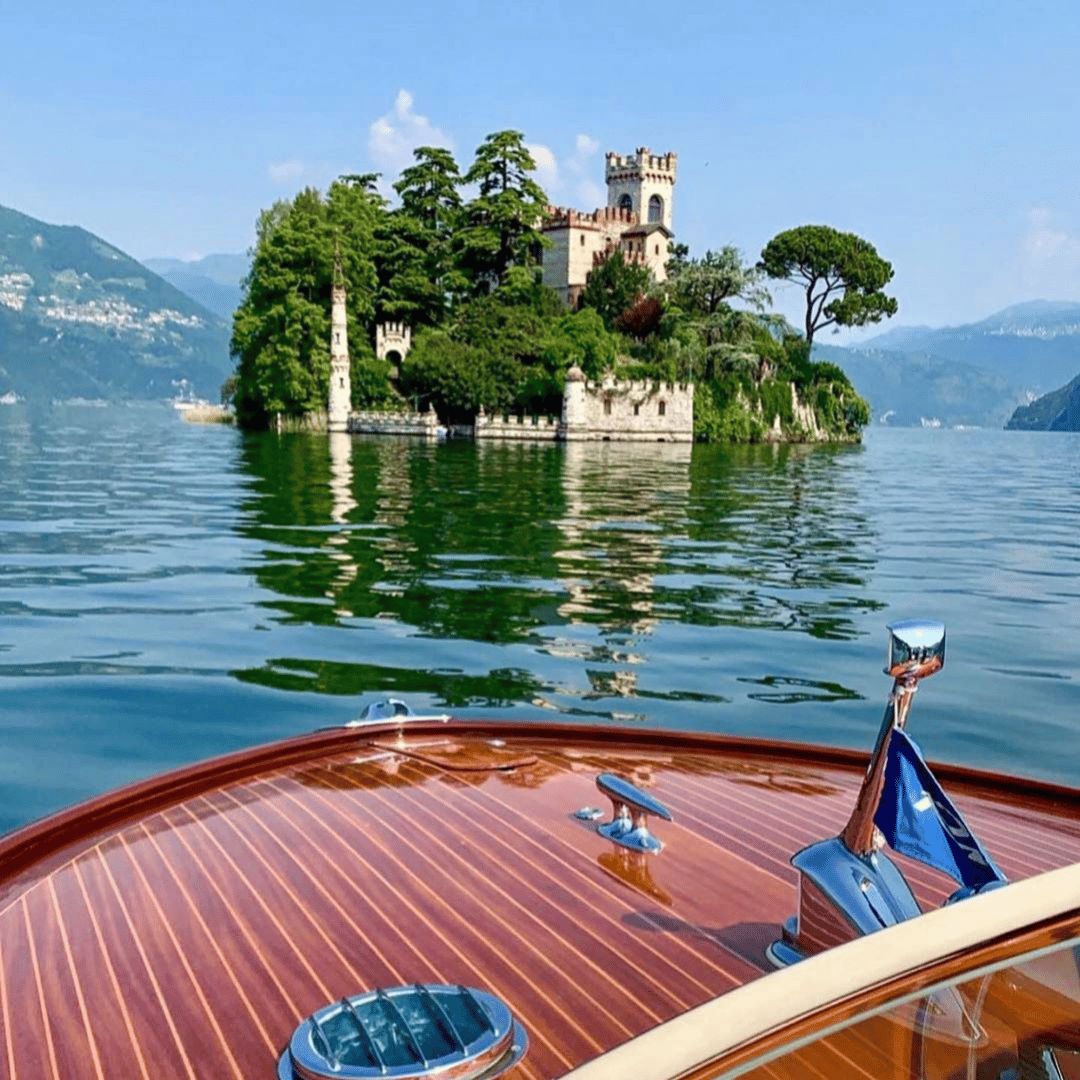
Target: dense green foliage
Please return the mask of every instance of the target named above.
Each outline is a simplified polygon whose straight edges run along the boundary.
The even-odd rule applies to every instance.
[[[764,266],[748,266],[733,246],[692,259],[686,247],[674,248],[665,283],[655,283],[649,270],[617,249],[591,273],[577,311],[569,312],[538,277],[546,196],[531,176],[536,168],[519,132],[505,131],[488,136],[463,176],[449,151],[424,146],[393,186],[400,203],[393,207],[378,194],[375,176],[348,176],[333,184],[325,198],[310,188],[262,213],[244,300],[234,319],[233,350],[238,362],[235,402],[241,424],[264,427],[275,413],[294,417],[326,407],[329,367],[330,288],[335,252],[340,251],[347,281],[354,406],[394,403],[435,409],[444,424],[471,423],[477,413],[559,413],[567,370],[577,364],[592,380],[614,371],[619,377],[697,382],[697,436],[748,441],[773,436],[777,417],[785,438],[820,437],[857,438],[867,410],[838,368],[809,363],[807,344],[778,316],[769,314]],[[387,317],[413,326],[413,344],[395,376],[369,354],[376,321]],[[467,202],[461,195],[463,185],[476,192]]]
[[[872,245],[854,234],[841,232],[826,226],[803,226],[777,234],[763,249],[759,268],[771,278],[787,280],[804,287],[806,299],[805,331],[807,342],[812,343],[814,332],[827,326],[862,326],[880,321],[897,313],[897,302],[882,291],[893,276],[892,265],[880,257]]]

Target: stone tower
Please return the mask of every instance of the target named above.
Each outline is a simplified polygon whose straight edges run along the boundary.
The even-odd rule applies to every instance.
[[[608,206],[633,212],[641,225],[662,224],[670,232],[672,228],[672,197],[677,169],[677,153],[653,154],[649,148],[641,147],[634,154],[622,155],[612,152],[607,152],[605,169],[608,192]]]
[[[350,362],[348,349],[346,303],[347,295],[339,256],[336,256],[332,289],[331,365],[328,405],[328,430],[332,432],[343,432],[347,430],[351,404]]]
[[[411,328],[402,322],[384,322],[376,325],[375,346],[377,359],[388,361],[392,366],[391,378],[399,378],[400,364],[411,348]]]

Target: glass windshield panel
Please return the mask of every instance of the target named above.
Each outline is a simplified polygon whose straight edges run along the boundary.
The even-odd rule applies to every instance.
[[[1080,938],[1043,949],[873,1011],[844,1024],[843,1028],[805,1039],[737,1068],[716,1074],[717,1080],[748,1076],[754,1080],[791,1080],[865,1078],[877,1080],[1080,1080]]]

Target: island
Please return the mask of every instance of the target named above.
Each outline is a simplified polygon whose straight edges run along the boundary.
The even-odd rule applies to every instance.
[[[464,174],[448,150],[422,146],[393,186],[396,205],[382,196],[376,175],[343,175],[324,193],[310,187],[260,214],[251,272],[234,319],[231,349],[237,368],[225,391],[243,428],[429,431],[439,427],[480,437],[627,438],[716,441],[858,441],[870,410],[837,364],[811,361],[812,334],[826,325],[862,326],[894,314],[897,302],[883,293],[893,269],[865,240],[821,225],[780,232],[752,265],[730,244],[692,258],[686,245],[674,243],[673,200],[678,155],[648,150],[606,155],[607,206],[589,213],[551,206],[533,176],[536,167],[519,131],[489,135]],[[804,334],[770,309],[769,278],[799,282],[808,299]]]

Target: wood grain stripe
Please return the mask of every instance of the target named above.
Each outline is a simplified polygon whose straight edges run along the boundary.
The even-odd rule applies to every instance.
[[[431,936],[428,942],[441,941],[475,979],[476,964],[440,926],[435,913],[442,909],[446,918],[446,905],[436,891],[401,863],[399,855],[374,838],[370,829],[364,829],[362,835],[376,845],[384,857],[384,870],[396,872],[393,883],[354,847],[354,854],[364,863],[366,870],[406,903],[428,928]],[[471,942],[476,955],[488,957],[481,970],[489,984],[501,969],[512,973],[517,986],[533,986],[535,997],[547,1006],[556,1025],[565,1025],[566,1029],[578,1032],[579,1038],[592,1048],[599,1045],[592,1035],[582,1029],[568,1013],[508,956],[494,950],[489,942],[475,930],[475,920],[462,919],[458,924],[456,938]],[[550,1021],[535,1028],[538,1039],[545,1043],[565,1069],[573,1063],[542,1033],[549,1029]],[[336,810],[335,804],[325,798],[318,789],[313,789],[315,796],[331,810]],[[427,903],[420,903],[419,893],[427,894]]]
[[[104,1080],[100,1056],[97,1045],[87,1012],[86,1003],[77,967],[72,952],[70,941],[60,908],[53,882],[50,877],[48,888],[66,958],[73,982],[79,1010],[95,1072],[98,1080]]]
[[[114,894],[117,908],[122,915],[151,984],[165,1020],[173,1037],[176,1047],[187,1074],[193,1080],[197,1080],[187,1049],[180,1036],[176,1021],[172,1014],[145,948],[140,938],[129,910],[106,859],[102,855],[101,845],[97,845],[94,850],[98,857],[97,861]]]
[[[0,917],[0,1017],[3,1023],[3,1033],[10,1080],[17,1080],[17,1073],[14,1055],[14,1039],[12,1030],[8,999],[6,967],[4,963],[3,944],[3,926],[4,920]]]
[[[139,826],[147,838],[187,906],[244,1006],[255,1029],[259,1032],[271,1056],[276,1057],[277,1047],[267,1031],[261,1013],[253,1004],[236,972],[207,923],[188,889],[172,864],[162,853],[153,836],[144,826]],[[143,868],[141,858],[133,856],[130,847],[128,852],[137,868],[147,890],[156,895],[157,891],[147,879],[147,871],[151,868]],[[175,920],[163,912],[159,902],[158,909],[164,921],[171,925]],[[222,1040],[226,1042],[223,1029],[215,1027],[221,1035]],[[231,1027],[238,1018],[232,1015],[230,1022]],[[193,942],[194,950],[198,950],[198,942]],[[145,851],[145,844],[140,847]]]
[[[577,880],[595,888],[597,882],[584,873],[575,858],[579,849],[537,826],[528,818],[521,816],[515,808],[483,788],[477,789],[463,789],[456,794],[459,801],[491,821],[491,829],[511,832],[532,848],[547,853],[553,863]],[[688,956],[699,970],[703,966],[714,975],[720,975],[726,987],[736,982],[726,968],[694,949],[682,939],[675,939],[680,951]],[[602,888],[596,903],[619,908],[630,914],[638,914],[638,908],[628,902],[621,890],[611,891]],[[664,965],[675,966],[673,960],[658,950],[646,939],[638,939],[640,954],[648,953]],[[696,975],[693,980],[711,996],[718,992],[716,986],[704,982]],[[653,922],[657,930],[664,931],[663,924],[652,920],[648,912],[641,912],[642,917]]]
[[[26,900],[24,897],[21,906],[21,911],[26,931],[29,953],[44,1031],[45,1041],[50,1066],[53,1077],[59,1078],[56,1050],[51,1027],[49,1004],[46,1000],[42,983],[38,954]]]
[[[103,936],[100,922],[94,906],[91,902],[80,873],[77,861],[73,861],[71,876],[76,883],[84,901],[86,915],[93,929],[101,960],[115,994],[117,1006],[120,1011],[138,1069],[144,1080],[150,1080],[145,1058],[140,1042],[137,1036],[122,988]],[[92,956],[87,962],[92,965],[94,961]],[[118,1050],[113,1043],[113,1054]]]

